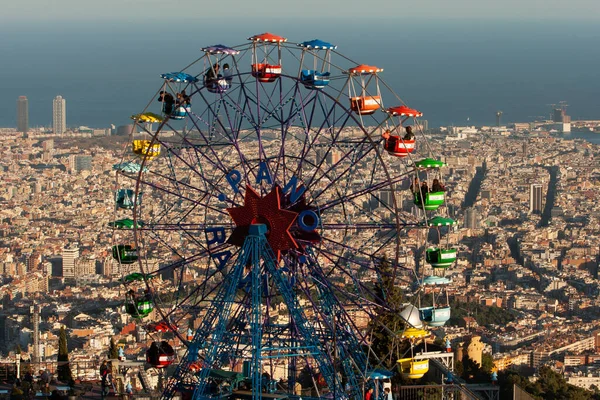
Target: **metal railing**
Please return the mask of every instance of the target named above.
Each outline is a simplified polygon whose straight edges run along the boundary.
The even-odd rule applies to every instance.
[[[480,400],[480,398],[462,385],[449,384],[447,385],[422,385],[400,386],[395,391],[395,398],[405,400]]]

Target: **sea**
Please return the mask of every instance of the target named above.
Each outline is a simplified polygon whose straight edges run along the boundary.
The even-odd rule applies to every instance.
[[[30,127],[50,126],[52,122],[52,99],[59,94],[67,100],[67,126],[72,127],[85,126],[100,128],[129,123],[129,116],[142,110],[153,98],[161,83],[160,74],[181,69],[201,55],[200,47],[220,43],[230,46],[245,43],[249,36],[268,31],[288,37],[291,41],[300,42],[317,38],[336,44],[339,52],[357,62],[384,67],[383,79],[409,105],[422,111],[430,126],[459,125],[493,125],[496,111],[502,110],[502,123],[531,121],[549,117],[552,105],[565,100],[568,105],[567,112],[574,119],[600,119],[600,24],[588,22],[521,20],[409,20],[396,15],[377,18],[322,19],[284,17],[265,19],[189,18],[179,20],[126,22],[122,21],[94,23],[84,21],[42,22],[24,25],[3,24],[0,29],[0,127],[16,127],[16,100],[21,94],[28,97]],[[600,136],[589,134],[589,140],[598,140]]]
[[[586,132],[573,132],[565,134],[559,135],[557,136],[567,140],[574,139],[581,139],[593,144],[600,145],[600,133]]]

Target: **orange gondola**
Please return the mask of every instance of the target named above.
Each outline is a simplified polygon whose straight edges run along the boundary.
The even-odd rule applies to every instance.
[[[355,112],[361,115],[370,115],[382,107],[382,100],[377,79],[377,73],[384,71],[376,66],[371,66],[362,64],[352,68],[351,68],[346,72],[349,76],[349,83],[348,83],[350,103],[350,108]],[[374,80],[376,92],[372,94],[369,94],[367,89],[372,80]],[[354,79],[360,86],[360,90],[354,90]]]

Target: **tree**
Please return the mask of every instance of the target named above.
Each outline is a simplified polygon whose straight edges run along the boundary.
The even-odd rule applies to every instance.
[[[68,352],[66,331],[63,325],[60,330],[59,339],[58,364],[57,371],[59,381],[67,382],[71,384],[73,380],[68,357]]]
[[[534,399],[555,400],[562,400],[566,399],[573,400],[589,400],[598,398],[593,392],[568,384],[562,375],[553,371],[549,366],[541,366],[538,371],[538,378],[534,383],[515,372],[511,371],[499,373],[499,381],[501,394],[501,398],[512,398],[512,388],[515,383],[522,389],[529,393]]]
[[[482,356],[481,368],[486,374],[491,375],[494,364],[493,356],[491,354],[487,353],[483,353]]]
[[[375,292],[378,298],[375,300],[382,306],[378,308],[378,315],[369,323],[369,327],[372,333],[372,342],[371,349],[378,360],[372,360],[372,363],[376,365],[380,362],[385,368],[392,369],[396,367],[397,361],[408,347],[408,343],[401,338],[400,335],[404,329],[405,323],[399,313],[403,303],[403,295],[396,280],[395,272],[386,259],[383,259],[379,268],[380,279],[375,286]]]
[[[115,343],[113,338],[111,337],[109,348],[109,353],[108,355],[109,359],[118,359],[118,349]]]

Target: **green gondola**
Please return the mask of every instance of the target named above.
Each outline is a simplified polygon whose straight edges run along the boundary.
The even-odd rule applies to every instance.
[[[424,208],[426,210],[437,210],[440,206],[444,204],[445,198],[445,192],[441,191],[439,192],[430,192],[425,194],[425,204],[422,203],[420,193],[415,193],[414,198],[414,204],[420,208]]]
[[[415,162],[415,167],[419,169],[436,168],[441,168],[447,165],[444,162],[430,158],[425,158],[425,159]]]
[[[132,264],[138,260],[138,254],[137,249],[132,248],[130,245],[125,245],[121,244],[112,247],[112,255],[115,260],[122,264]]]
[[[451,266],[456,260],[457,256],[457,250],[452,248],[448,249],[444,249],[438,248],[433,247],[426,250],[426,262],[435,268],[447,268]]]
[[[124,218],[126,219],[115,220],[117,221],[107,223],[109,227],[111,227],[119,229],[133,229],[134,225],[134,221],[133,220],[129,218]],[[144,223],[142,221],[138,221],[137,226],[139,228],[143,227]]]
[[[450,218],[446,218],[439,216],[437,216],[432,218],[427,221],[427,226],[431,227],[448,226],[452,226],[456,224],[456,223],[457,222]]]
[[[137,281],[142,281],[152,279],[156,276],[155,275],[139,273],[140,272],[136,272],[128,275],[123,278],[124,283],[129,283]]]
[[[128,301],[126,304],[126,312],[130,315],[135,318],[142,318],[147,316],[153,311],[154,307],[152,301],[145,299],[134,301]]]

